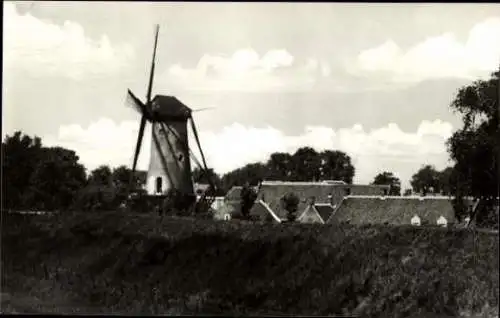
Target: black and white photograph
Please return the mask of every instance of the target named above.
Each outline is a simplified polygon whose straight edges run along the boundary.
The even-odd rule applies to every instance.
[[[499,317],[500,77],[500,3],[249,2],[35,1],[3,1],[3,36],[0,255],[0,312],[4,314],[97,314],[181,316],[291,316],[400,318]]]

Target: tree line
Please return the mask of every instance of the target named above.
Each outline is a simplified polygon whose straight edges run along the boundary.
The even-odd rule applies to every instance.
[[[131,175],[130,169],[125,166],[120,166],[113,169],[104,165],[97,168],[87,174],[85,167],[81,164],[75,151],[59,147],[44,147],[39,137],[31,137],[19,131],[8,137],[2,142],[2,185],[3,209],[56,211],[54,210],[77,209],[93,210],[112,209],[118,207],[126,198]],[[136,176],[133,180],[136,185],[140,182]]]
[[[39,137],[30,137],[19,131],[4,139],[2,143],[2,184],[3,208],[16,209],[60,210],[73,208],[90,210],[115,209],[125,200],[130,176],[130,169],[125,166],[113,168],[104,165],[87,173],[75,151],[59,147],[44,147]],[[459,218],[467,212],[464,197],[472,197],[480,200],[476,210],[478,223],[493,225],[498,223],[499,168],[500,138],[499,119],[500,71],[495,71],[489,80],[478,80],[459,89],[449,108],[462,117],[463,126],[454,133],[446,143],[453,165],[439,172],[433,166],[425,165],[413,175],[410,181],[412,189],[406,189],[402,195],[414,193],[428,194],[433,193],[455,196],[454,206]],[[351,185],[355,172],[351,159],[346,153],[336,150],[317,151],[310,147],[303,147],[292,153],[278,152],[271,154],[266,162],[249,164],[220,176],[211,169],[205,173],[198,169],[193,170],[193,181],[204,183],[210,179],[216,187],[218,195],[222,195],[234,185],[255,185],[264,180],[304,181],[341,180]],[[390,195],[401,195],[401,181],[391,171],[385,171],[374,177],[372,184],[391,184]],[[139,180],[135,175],[133,182],[134,187],[139,187]]]

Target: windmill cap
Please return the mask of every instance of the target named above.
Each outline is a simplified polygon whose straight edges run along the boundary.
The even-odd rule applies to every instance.
[[[160,95],[156,95],[153,99],[151,104],[153,112],[160,118],[169,119],[169,118],[176,119],[186,119],[191,117],[192,110],[178,99],[173,96]]]

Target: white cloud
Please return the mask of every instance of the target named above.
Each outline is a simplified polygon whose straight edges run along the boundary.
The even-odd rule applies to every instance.
[[[114,48],[107,35],[102,35],[99,41],[93,41],[86,36],[81,25],[71,21],[65,21],[62,26],[35,17],[28,13],[19,14],[14,3],[10,2],[4,2],[3,36],[3,49],[4,67],[11,68],[21,68],[40,75],[53,74],[66,76],[78,79],[85,75],[99,75],[109,72],[115,72],[130,64],[130,59],[134,57],[134,53],[131,47],[126,45]]]
[[[298,147],[311,146],[318,150],[335,149],[344,151],[351,157],[356,168],[355,182],[369,183],[377,173],[387,169],[397,174],[406,186],[412,174],[416,172],[422,164],[432,164],[439,168],[444,168],[448,163],[448,156],[445,146],[446,139],[452,134],[453,128],[448,122],[436,121],[423,121],[415,132],[404,132],[394,123],[367,132],[359,123],[352,127],[335,130],[327,127],[306,127],[304,133],[298,136],[287,136],[273,127],[260,128],[244,126],[237,122],[218,131],[210,131],[200,130],[201,143],[209,165],[222,174],[251,162],[265,161],[271,153],[279,151],[294,152]],[[57,136],[46,136],[43,140],[46,145],[59,145],[76,150],[83,162],[90,170],[102,164],[118,165],[123,164],[130,165],[137,137],[138,122],[128,121],[117,124],[111,120],[103,118],[87,127],[76,125],[64,126],[60,128]],[[143,146],[139,160],[139,169],[146,169],[151,145],[149,125],[146,131]],[[194,140],[190,140],[192,149],[200,159]]]
[[[405,51],[400,48],[394,41],[388,40],[376,47],[363,51],[357,56],[356,67],[350,70],[359,74],[374,72],[382,72],[390,75],[394,81],[401,81],[410,82],[436,78],[453,77],[475,79],[480,76],[487,76],[499,66],[500,62],[500,18],[490,18],[474,26],[470,32],[468,38],[465,43],[461,43],[453,33],[446,33],[439,36],[431,37]]]
[[[229,56],[207,54],[202,56],[195,68],[187,68],[179,64],[172,65],[166,74],[159,74],[158,79],[170,87],[187,90],[205,90],[216,91],[220,90],[245,91],[259,91],[271,89],[306,89],[315,83],[318,75],[329,76],[330,72],[329,65],[325,62],[320,62],[315,59],[310,59],[304,63],[297,63],[294,57],[285,49],[270,50],[261,56],[251,48],[238,50]]]

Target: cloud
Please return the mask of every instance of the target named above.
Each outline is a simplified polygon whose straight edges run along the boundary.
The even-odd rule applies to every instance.
[[[278,89],[307,89],[314,85],[318,78],[330,76],[330,67],[326,62],[311,58],[299,63],[286,49],[275,49],[267,52],[261,56],[251,48],[236,50],[231,56],[205,54],[200,59],[195,67],[191,68],[185,67],[180,64],[175,64],[170,67],[167,72],[159,76],[159,80],[169,81],[165,85],[173,86],[180,89],[191,90],[217,91],[221,90],[232,91],[258,91]]]
[[[356,67],[349,70],[355,73],[369,75],[375,72],[389,76],[394,82],[411,82],[429,79],[452,77],[460,78],[475,79],[479,76],[487,76],[499,66],[500,62],[500,17],[488,19],[475,25],[470,31],[467,40],[463,43],[452,33],[447,33],[437,36],[428,38],[422,42],[415,45],[407,50],[403,50],[399,45],[390,39],[376,47],[363,51],[357,56]]]
[[[62,26],[35,17],[28,13],[22,14],[18,12],[14,3],[10,2],[4,2],[3,40],[3,57],[5,67],[17,69],[21,68],[39,76],[50,75],[57,75],[79,79],[88,75],[98,76],[111,72],[116,72],[130,64],[130,60],[134,57],[134,50],[128,45],[114,47],[106,35],[102,35],[99,41],[93,41],[85,35],[83,28],[80,24],[66,20]]]
[[[401,178],[404,185],[408,186],[408,179],[424,164],[432,164],[441,169],[449,163],[444,141],[453,133],[453,127],[448,122],[437,121],[423,121],[415,132],[404,132],[396,124],[392,123],[380,128],[367,131],[360,124],[335,130],[328,127],[314,126],[305,127],[303,134],[289,137],[273,127],[256,128],[235,123],[217,131],[200,130],[201,143],[209,165],[219,173],[224,173],[252,162],[265,161],[271,153],[279,151],[293,152],[303,146],[311,146],[317,150],[334,149],[345,151],[351,157],[356,168],[355,182],[370,183],[376,174],[385,170],[391,171]],[[42,139],[46,145],[60,145],[77,151],[83,163],[91,170],[102,164],[116,165],[125,164],[130,166],[137,136],[138,122],[126,121],[118,124],[109,119],[103,118],[86,127],[72,125],[60,127],[57,136],[47,136]],[[140,169],[147,169],[151,144],[150,137],[151,131],[148,124],[138,165]],[[200,157],[193,140],[190,140],[193,151]]]

